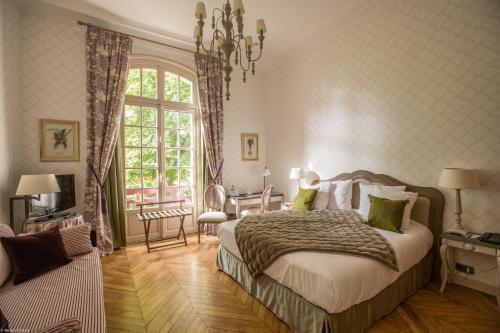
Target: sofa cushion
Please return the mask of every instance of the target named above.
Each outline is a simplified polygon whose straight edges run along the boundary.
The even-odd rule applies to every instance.
[[[96,248],[90,253],[74,257],[72,262],[19,285],[13,285],[12,280],[0,289],[0,307],[9,321],[10,328],[21,328],[34,331],[48,327],[69,318],[77,318],[81,323],[82,332],[97,333],[106,331],[103,292],[102,272],[98,250]]]
[[[10,275],[11,273],[11,267],[9,258],[3,246],[0,243],[0,286],[3,285]],[[13,231],[12,230],[8,225],[4,224],[0,224],[0,237],[13,237],[14,235]]]
[[[93,249],[90,238],[91,226],[89,223],[84,223],[72,227],[61,229],[60,230],[65,249],[66,249],[68,256],[73,256],[88,253],[92,251]]]
[[[14,275],[14,284],[19,284],[56,268],[63,266],[71,261],[66,252],[58,226],[47,230],[35,233],[12,237],[1,237],[0,240],[9,257]]]

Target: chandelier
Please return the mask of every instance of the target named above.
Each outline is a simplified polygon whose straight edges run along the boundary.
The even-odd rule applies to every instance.
[[[196,4],[195,15],[198,21],[194,31],[194,35],[196,47],[196,53],[200,54],[200,47],[204,52],[210,56],[216,56],[223,61],[224,80],[226,83],[226,100],[230,100],[230,95],[229,88],[233,69],[231,60],[234,52],[234,66],[240,66],[243,71],[243,82],[246,82],[248,70],[255,76],[255,62],[261,58],[266,27],[264,20],[262,19],[257,20],[256,27],[259,42],[259,52],[257,57],[254,57],[253,46],[253,39],[251,35],[244,36],[243,31],[243,16],[245,12],[242,0],[232,0],[233,6],[231,6],[228,0],[221,9],[213,8],[211,27],[213,31],[209,45],[205,46],[203,42],[203,29],[207,15],[205,5],[202,1]],[[237,32],[233,27],[236,26]]]

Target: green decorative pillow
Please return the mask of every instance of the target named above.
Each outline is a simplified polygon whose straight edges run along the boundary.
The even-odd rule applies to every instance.
[[[317,195],[318,189],[306,189],[300,188],[296,198],[294,202],[294,204],[293,208],[296,210],[311,210],[313,206],[316,195]]]
[[[368,223],[370,226],[394,232],[400,232],[403,219],[404,211],[405,207],[409,200],[393,200],[377,197],[372,195],[368,195],[371,204],[368,217]]]

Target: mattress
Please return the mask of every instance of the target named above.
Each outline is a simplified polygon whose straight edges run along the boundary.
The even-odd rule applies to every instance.
[[[375,230],[384,236],[390,243],[395,251],[399,267],[399,273],[379,262],[368,258],[332,253],[306,252],[295,252],[284,255],[279,258],[268,268],[263,272],[268,276],[279,283],[289,288],[313,304],[325,309],[329,313],[338,313],[373,297],[396,280],[401,275],[424,258],[432,246],[433,236],[430,230],[422,224],[412,221],[409,230],[402,234],[387,231],[375,228]],[[234,234],[234,229],[239,220],[234,220],[222,223],[218,227],[218,234],[221,245],[227,250],[240,259],[241,255],[238,249]]]

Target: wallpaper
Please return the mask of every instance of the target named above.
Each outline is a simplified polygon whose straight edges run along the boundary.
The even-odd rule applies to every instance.
[[[297,52],[267,73],[265,81],[265,97],[267,145],[267,161],[273,172],[272,181],[290,197],[296,185],[288,177],[291,167],[301,167],[316,170],[325,180],[340,173],[361,169],[387,174],[410,184],[436,187],[443,167],[465,167],[478,169],[481,190],[462,191],[463,218],[466,229],[480,233],[486,231],[500,232],[500,3],[496,1],[405,0],[369,2],[337,25],[331,26],[308,40],[306,50]],[[441,189],[446,198],[445,226],[453,223],[454,195],[453,190]]]
[[[9,199],[16,191],[18,179],[15,172],[20,159],[16,153],[19,137],[17,130],[19,123],[19,92],[20,64],[19,59],[20,45],[19,41],[21,28],[20,21],[20,11],[14,0],[0,1],[0,118],[0,157],[0,223],[9,223]]]

